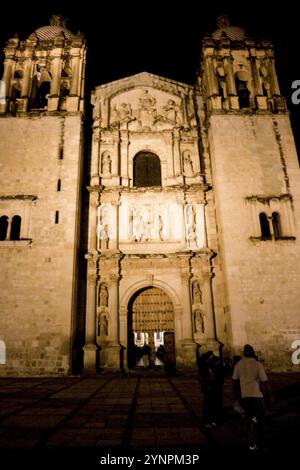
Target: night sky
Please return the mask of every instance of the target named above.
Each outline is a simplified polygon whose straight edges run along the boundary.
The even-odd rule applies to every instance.
[[[282,93],[287,99],[287,103],[290,110],[295,136],[300,144],[300,105],[293,105],[291,101],[291,83],[300,78],[299,55],[299,19],[293,2],[286,1],[278,6],[275,1],[245,2],[226,2],[185,0],[178,4],[173,0],[115,1],[87,0],[81,1],[32,0],[27,2],[6,2],[7,10],[1,17],[0,43],[3,48],[7,39],[17,32],[20,38],[24,39],[37,28],[48,24],[52,14],[62,13],[68,20],[67,27],[73,32],[82,31],[87,39],[88,50],[87,67],[87,84],[89,90],[101,84],[137,73],[146,71],[190,84],[194,82],[200,54],[201,39],[203,35],[216,29],[215,20],[221,14],[230,14],[232,25],[243,26],[251,37],[264,37],[272,40],[275,47],[277,69]]]

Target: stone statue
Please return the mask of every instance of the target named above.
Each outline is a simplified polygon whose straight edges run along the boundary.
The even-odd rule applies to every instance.
[[[139,123],[144,127],[150,127],[154,124],[156,116],[157,111],[156,106],[156,99],[150,95],[148,90],[145,90],[142,95],[139,99]]]
[[[108,321],[106,315],[99,315],[98,326],[98,335],[101,336],[108,336]]]
[[[191,156],[189,152],[184,152],[183,155],[183,160],[184,172],[185,176],[192,176],[194,175],[193,164]]]
[[[195,333],[205,334],[204,319],[201,310],[197,309],[194,313],[194,329]]]
[[[148,90],[145,90],[142,95],[139,99],[139,105],[140,109],[145,110],[151,110],[155,107],[156,103],[156,99],[150,95]]]
[[[182,124],[182,119],[180,107],[178,106],[174,100],[170,99],[165,106],[162,107],[160,119],[164,120],[169,121],[176,124]]]
[[[111,164],[112,164],[110,155],[104,153],[102,156],[102,163],[101,172],[106,175],[111,174]]]
[[[98,232],[98,236],[101,241],[101,248],[105,248],[108,249],[109,243],[109,217],[108,210],[106,209],[102,211],[100,220],[99,224],[97,228]]]
[[[142,241],[142,240],[147,238],[147,234],[149,236],[148,230],[147,230],[145,222],[140,212],[137,212],[133,219],[133,237],[135,241]]]
[[[189,208],[187,220],[187,238],[190,245],[194,242],[196,243],[196,212],[194,206],[193,206]]]
[[[163,235],[164,225],[163,220],[161,215],[159,215],[159,237],[162,242],[164,239],[164,233]]]
[[[108,305],[108,291],[107,287],[103,284],[101,284],[99,292],[99,305],[107,307]]]
[[[202,292],[200,288],[199,282],[197,281],[196,280],[193,284],[192,291],[193,300],[193,304],[202,304]]]

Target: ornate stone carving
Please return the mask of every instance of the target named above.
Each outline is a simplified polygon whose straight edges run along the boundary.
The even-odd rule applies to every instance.
[[[111,122],[112,124],[116,123],[120,123],[121,124],[130,122],[136,120],[136,119],[132,114],[132,112],[131,105],[125,102],[123,102],[118,106],[115,104],[112,111],[112,115]]]
[[[109,176],[111,175],[111,171],[112,161],[110,155],[107,151],[106,151],[102,153],[101,162],[101,174],[104,176]]]
[[[186,215],[187,214],[186,220],[186,224],[187,242],[189,247],[192,248],[196,245],[196,212],[194,206],[191,205],[187,207]]]
[[[101,308],[101,306],[108,307],[108,290],[106,285],[105,284],[101,284],[99,289],[98,304]]]
[[[133,215],[132,228],[132,234],[133,240],[138,242],[145,241],[149,241],[151,238],[151,224],[150,220],[145,220],[143,215],[142,215],[140,211],[136,211]]]
[[[163,220],[161,215],[159,215],[159,237],[162,242],[164,239],[164,225]]]
[[[107,316],[103,314],[99,314],[98,317],[98,336],[108,336],[108,323]]]
[[[98,208],[98,221],[96,229],[97,233],[98,245],[98,249],[107,249],[109,248],[110,236],[110,230],[111,220],[110,211],[111,207],[105,205]]]
[[[152,96],[150,95],[149,90],[144,90],[144,92],[143,93],[139,99],[139,119],[142,126],[143,127],[152,127],[155,121],[157,112],[156,103],[156,99]]]
[[[186,150],[182,153],[183,167],[185,176],[190,177],[194,176],[193,158],[192,157],[190,151]]]
[[[164,121],[173,124],[177,125],[181,125],[183,121],[182,114],[180,107],[178,106],[174,100],[170,99],[169,99],[166,104],[161,108],[160,113],[157,117],[155,121],[155,122],[160,121]]]
[[[193,304],[202,304],[202,292],[198,281],[194,281],[192,287],[192,294]]]
[[[195,333],[201,334],[205,334],[204,316],[203,312],[199,309],[196,309],[194,313],[194,329]]]

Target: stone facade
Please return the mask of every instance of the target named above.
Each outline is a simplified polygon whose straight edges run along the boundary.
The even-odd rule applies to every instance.
[[[0,239],[2,284],[0,330],[1,347],[6,349],[6,360],[0,362],[0,375],[68,374],[83,350],[82,371],[92,374],[101,368],[126,368],[135,364],[132,359],[136,338],[145,333],[153,349],[154,333],[167,333],[172,340],[169,352],[176,367],[196,367],[197,348],[202,352],[209,349],[226,354],[240,354],[244,343],[251,343],[272,369],[291,369],[291,341],[300,338],[298,284],[300,272],[299,227],[300,193],[299,166],[287,110],[278,86],[271,43],[249,40],[242,29],[229,26],[226,18],[220,18],[217,31],[203,39],[201,64],[194,87],[145,72],[97,87],[92,93],[93,119],[87,207],[83,206],[82,233],[87,232],[86,271],[80,270],[86,288],[80,290],[78,280],[79,256],[80,199],[81,187],[85,45],[82,36],[73,36],[57,16],[49,27],[40,28],[22,44],[15,38],[8,41],[3,81],[7,98],[0,100],[1,150]]]

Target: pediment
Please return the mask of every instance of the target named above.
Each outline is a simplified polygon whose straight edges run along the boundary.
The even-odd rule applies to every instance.
[[[193,87],[189,85],[145,72],[138,74],[105,84],[96,88],[92,96],[92,103],[94,106],[94,118],[96,119],[105,116],[106,127],[112,127],[117,126],[132,130],[161,130],[171,128],[184,126],[185,114],[185,100],[193,93]]]

